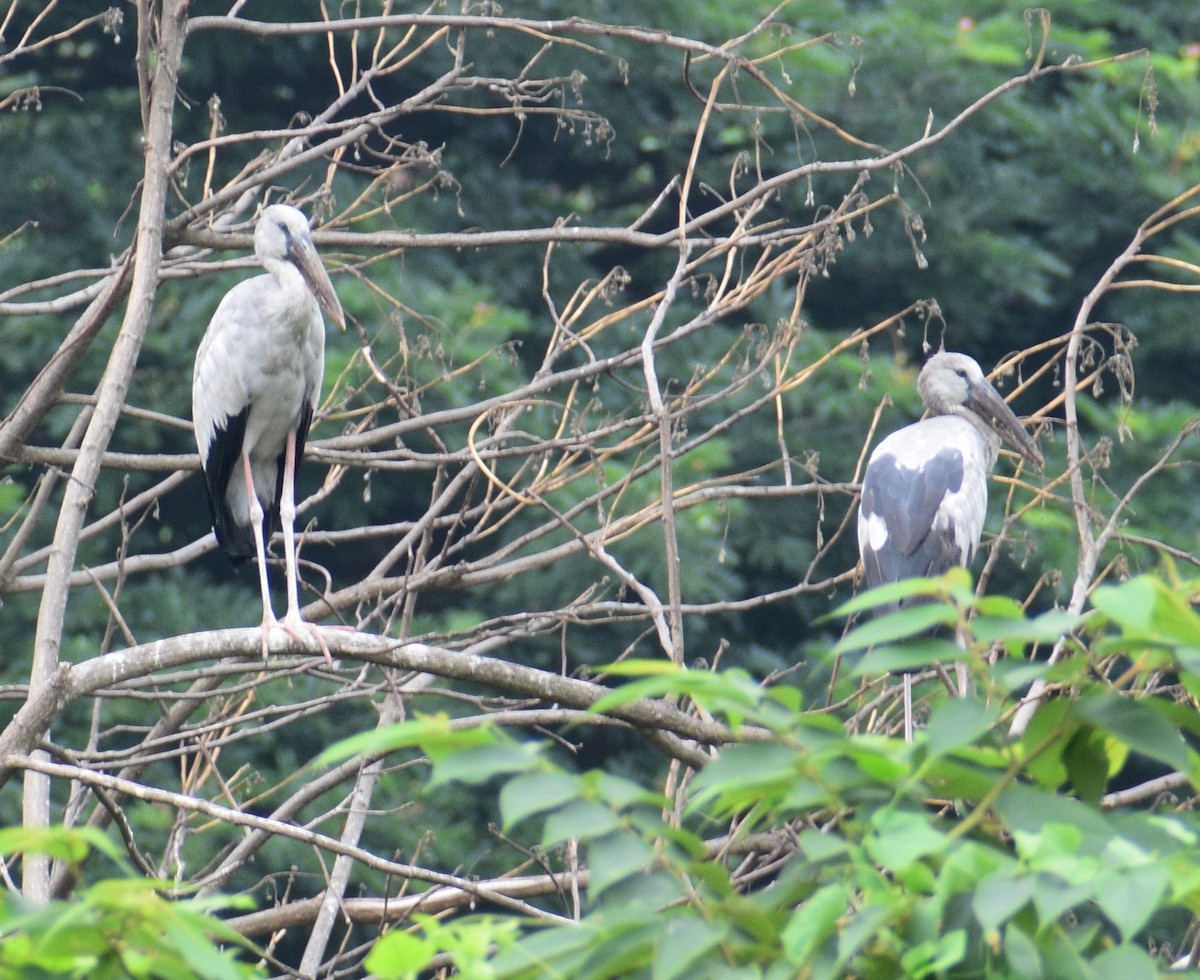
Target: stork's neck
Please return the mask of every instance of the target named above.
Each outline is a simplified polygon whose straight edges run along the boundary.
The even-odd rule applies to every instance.
[[[959,406],[953,409],[952,413],[970,421],[980,436],[985,448],[987,466],[989,471],[994,467],[998,457],[1001,440],[997,433],[987,421],[970,409]]]
[[[264,269],[283,287],[288,287],[297,282],[303,283],[303,279],[295,265],[290,261],[272,256],[260,257],[260,261]]]
[[[312,292],[298,267],[290,261],[273,257],[264,260],[262,264],[266,270],[274,279],[280,288],[282,294],[291,305],[306,306],[312,299]]]
[[[276,288],[263,294],[261,300],[270,310],[270,325],[276,330],[285,330],[297,339],[304,337],[313,329],[314,318],[318,328],[323,329],[317,302],[302,273],[292,262],[272,257],[262,261],[263,266]]]

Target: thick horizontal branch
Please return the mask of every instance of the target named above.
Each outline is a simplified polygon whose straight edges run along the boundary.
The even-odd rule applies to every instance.
[[[1187,773],[1173,772],[1166,775],[1152,779],[1138,785],[1106,794],[1101,798],[1101,806],[1106,809],[1115,809],[1154,798],[1190,783],[1192,777]]]
[[[0,736],[0,759],[32,752],[66,705],[97,692],[152,673],[210,660],[241,658],[260,665],[261,630],[256,627],[184,635],[145,644],[71,665],[62,664],[47,683],[36,688]],[[612,690],[601,684],[580,680],[466,651],[459,651],[417,643],[408,643],[333,627],[320,628],[333,656],[468,682],[585,711]],[[661,701],[640,700],[612,708],[607,714],[639,729],[661,749],[670,752],[672,738],[712,745],[771,738],[769,731],[744,726],[736,734],[723,725],[697,718]],[[272,656],[303,652],[289,635],[277,629],[271,633],[269,649]],[[694,750],[683,744],[681,755],[689,765],[699,760]],[[12,776],[12,768],[0,763],[0,786]],[[494,640],[479,644],[476,649],[495,646]]]
[[[325,229],[314,232],[314,242],[324,250],[337,250],[358,254],[364,251],[394,251],[408,249],[467,251],[528,245],[565,244],[606,244],[658,250],[679,248],[677,229],[656,234],[620,227],[576,226],[562,224],[527,229],[475,230],[448,232],[384,231],[359,233]],[[759,234],[741,234],[734,236],[699,235],[685,239],[688,248],[718,248],[734,245],[744,248],[785,245],[844,221],[842,216],[805,225],[785,228]],[[190,228],[173,236],[172,245],[195,247],[220,251],[245,251],[253,248],[252,233],[221,234],[205,228]],[[706,224],[703,213],[688,230],[694,232]],[[857,165],[843,169],[856,173],[861,167]]]
[[[338,906],[351,922],[374,925],[404,921],[416,913],[433,914],[450,910],[471,908],[476,899],[470,891],[440,885],[419,894],[385,898],[346,899]],[[320,908],[324,897],[319,895],[312,898],[289,902],[272,908],[230,918],[225,923],[242,935],[248,937],[263,935],[290,928],[304,928],[310,924]],[[559,894],[572,885],[586,889],[589,879],[589,869],[581,867],[571,873],[495,878],[480,883],[491,892],[513,898],[525,899]],[[794,849],[794,838],[785,830],[773,830],[734,839],[723,837],[706,841],[706,852],[710,858],[755,853],[769,853]]]
[[[471,908],[478,900],[478,895],[470,890],[449,886],[436,886],[422,893],[392,898],[347,898],[338,903],[339,912],[353,923],[376,925],[403,921],[415,914],[434,914],[454,909]],[[268,909],[230,918],[225,924],[245,937],[267,935],[290,928],[306,928],[310,926],[324,902],[324,895],[288,903]],[[587,887],[588,871],[581,868],[571,876],[540,875],[493,879],[481,884],[490,895],[501,895],[507,898],[526,899],[558,894],[571,885],[571,879],[581,887]]]

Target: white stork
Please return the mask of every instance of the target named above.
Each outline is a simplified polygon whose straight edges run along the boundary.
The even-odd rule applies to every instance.
[[[265,208],[257,222],[254,237],[256,255],[267,272],[233,286],[218,305],[198,349],[193,374],[193,422],[216,539],[234,561],[256,556],[263,604],[262,653],[266,658],[271,627],[278,625],[301,643],[307,630],[328,658],[328,649],[318,630],[300,619],[294,534],[294,479],[321,388],[324,370],[325,327],[321,309],[340,327],[345,328],[345,316],[328,275],[314,247],[305,215],[294,207],[278,204]],[[267,539],[282,524],[289,608],[281,622],[274,617],[269,591],[266,558]]]
[[[918,390],[931,416],[890,434],[872,451],[864,476],[858,522],[859,547],[868,588],[909,578],[937,576],[957,565],[969,566],[980,541],[987,507],[987,478],[996,461],[1002,439],[1030,462],[1040,467],[1044,461],[1036,444],[972,358],[960,353],[939,352],[929,359],[918,377]],[[905,736],[911,741],[911,678],[904,674]],[[960,670],[960,694],[966,675]]]

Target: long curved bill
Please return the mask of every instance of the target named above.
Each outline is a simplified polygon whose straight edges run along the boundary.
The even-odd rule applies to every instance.
[[[1025,429],[1020,421],[993,386],[985,382],[981,384],[971,384],[968,397],[968,406],[988,422],[1000,437],[1027,460],[1039,468],[1043,466],[1043,457],[1036,443]]]
[[[341,329],[346,329],[345,315],[328,274],[311,239],[306,236],[293,241],[290,253],[290,258],[299,270],[316,298],[320,306],[332,321]]]

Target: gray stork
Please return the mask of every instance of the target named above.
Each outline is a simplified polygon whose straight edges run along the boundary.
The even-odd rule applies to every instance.
[[[864,476],[857,531],[868,588],[909,578],[937,576],[957,565],[969,566],[980,541],[987,507],[987,479],[996,461],[1002,439],[1030,462],[1040,467],[1044,461],[1036,444],[973,359],[960,353],[938,352],[927,361],[918,378],[918,391],[931,416],[890,434],[872,451]],[[911,741],[911,678],[904,674],[905,736]],[[965,684],[965,672],[959,671],[960,694]]]
[[[193,374],[193,422],[216,539],[234,562],[256,556],[263,604],[262,653],[266,657],[271,627],[278,625],[299,642],[305,642],[305,631],[315,638],[328,659],[328,649],[318,630],[300,619],[294,534],[294,479],[321,388],[324,370],[325,327],[321,309],[343,330],[345,315],[311,238],[309,224],[304,214],[292,206],[277,204],[263,210],[254,233],[255,253],[267,273],[236,284],[219,303],[198,349]],[[282,523],[289,608],[281,621],[274,617],[269,591],[266,557],[266,541]]]

